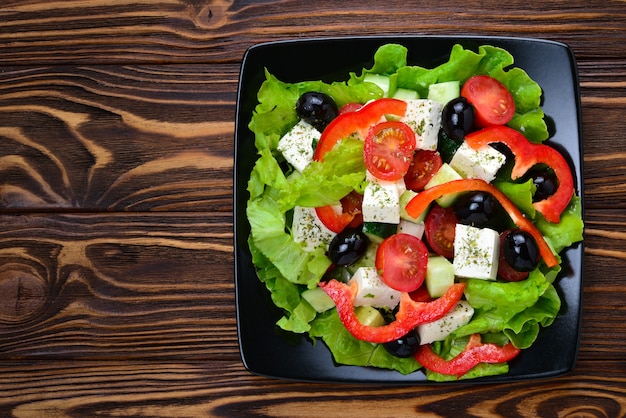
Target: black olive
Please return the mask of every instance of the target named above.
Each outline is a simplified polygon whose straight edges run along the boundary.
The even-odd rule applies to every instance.
[[[296,110],[297,114],[301,119],[315,127],[320,132],[334,119],[338,116],[339,113],[337,105],[331,97],[321,92],[306,92],[300,96],[296,103]]]
[[[534,184],[536,187],[536,191],[533,197],[533,201],[540,201],[549,197],[555,193],[558,187],[558,181],[552,169],[546,167],[536,166],[530,170],[524,177],[525,180],[532,179]]]
[[[501,250],[506,260],[513,269],[523,272],[528,272],[533,270],[537,267],[539,260],[539,248],[534,238],[526,231],[516,229],[511,231],[503,238]]]
[[[363,256],[367,250],[368,245],[370,241],[360,228],[349,228],[342,231],[335,236],[329,245],[328,254],[331,261],[338,266],[347,266],[353,264]]]
[[[452,100],[445,105],[442,110],[442,120],[441,118],[442,127],[447,136],[452,139],[458,141],[462,141],[467,133],[471,132],[474,122],[474,107],[463,97],[459,97]]]
[[[327,282],[333,279],[343,283],[348,283],[352,276],[350,272],[346,267],[342,266],[336,266],[331,268],[325,273],[321,279],[322,282]]]
[[[466,194],[457,201],[454,206],[454,211],[457,218],[460,223],[477,227],[479,228],[490,227],[497,229],[501,228],[502,219],[504,219],[504,212],[499,202],[489,193],[479,191]]]
[[[420,338],[418,332],[414,329],[408,333],[404,336],[396,340],[389,342],[383,344],[383,347],[391,354],[397,357],[404,358],[411,357],[415,355],[420,345]]]

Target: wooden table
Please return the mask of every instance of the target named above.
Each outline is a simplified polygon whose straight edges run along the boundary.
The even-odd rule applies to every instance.
[[[0,7],[0,415],[25,417],[76,416],[353,416],[357,417],[422,416],[618,417],[626,414],[626,7],[625,1],[581,0],[536,2],[456,1],[430,3],[390,0],[382,2],[214,0],[52,1],[5,0]],[[567,376],[545,380],[497,385],[403,386],[313,384],[274,380],[252,375],[243,367],[238,351],[233,276],[233,141],[236,91],[241,60],[247,47],[264,41],[356,34],[444,34],[525,36],[554,40],[570,44],[578,61],[582,99],[586,236],[583,320],[579,358],[575,370]]]

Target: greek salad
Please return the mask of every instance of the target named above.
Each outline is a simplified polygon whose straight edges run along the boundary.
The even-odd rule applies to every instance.
[[[391,369],[407,375],[421,369],[429,380],[444,381],[505,374],[513,360],[534,343],[542,327],[551,326],[562,305],[554,283],[561,269],[561,252],[583,238],[581,202],[575,188],[575,180],[565,157],[545,141],[550,137],[540,103],[542,91],[506,50],[484,44],[476,52],[455,44],[447,62],[430,69],[407,63],[408,50],[401,44],[390,43],[377,48],[371,68],[346,75],[346,80],[327,83],[322,81],[282,82],[267,71],[249,127],[254,133],[258,156],[248,183],[249,198],[246,210],[251,232],[248,241],[257,274],[270,293],[272,302],[285,314],[276,324],[285,330],[308,335],[312,341],[323,340],[337,364]]]

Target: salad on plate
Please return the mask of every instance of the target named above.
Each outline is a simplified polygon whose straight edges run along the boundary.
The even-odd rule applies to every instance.
[[[484,45],[476,52],[455,44],[447,62],[430,69],[407,64],[408,51],[402,44],[390,43],[380,46],[373,57],[373,66],[329,84],[320,80],[284,83],[267,71],[249,127],[254,134],[258,157],[249,178],[246,214],[251,228],[248,243],[258,276],[270,293],[272,302],[285,314],[276,324],[284,330],[307,335],[316,344],[319,339],[329,347],[336,364],[392,369],[406,375],[421,370],[429,380],[444,381],[507,374],[510,362],[533,345],[542,328],[550,326],[561,310],[561,300],[554,284],[561,269],[561,252],[583,238],[582,210],[573,175],[566,158],[546,141],[550,137],[541,106],[542,88],[523,70],[513,66],[513,56],[502,48]]]

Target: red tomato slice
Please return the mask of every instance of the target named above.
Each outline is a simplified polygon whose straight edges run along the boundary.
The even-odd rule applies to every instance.
[[[355,191],[353,191],[341,200],[342,205],[343,213],[347,213],[353,216],[352,220],[348,226],[352,228],[356,228],[363,223],[362,204],[363,199],[363,195]]]
[[[438,151],[422,150],[416,150],[413,155],[413,157],[407,172],[404,178],[406,186],[409,189],[417,192],[423,190],[425,186],[441,167],[443,162],[441,156]]]
[[[428,250],[423,242],[418,238],[414,236],[400,233],[401,234],[395,234],[385,239],[380,245],[377,251],[375,264],[377,269],[381,272],[382,279],[386,284],[392,288],[402,292],[411,292],[419,288],[422,284],[425,278],[426,271],[428,260]]]
[[[348,103],[342,107],[339,111],[339,115],[346,113],[354,112],[362,108],[363,106],[362,104],[358,103],[350,102],[352,103]]]
[[[364,139],[366,137],[370,127],[378,122],[387,115],[393,115],[401,118],[406,112],[407,103],[401,100],[390,98],[383,98],[371,102],[356,111],[344,113],[332,120],[322,133],[315,150],[314,157],[314,161],[324,161],[324,155],[328,152],[340,141],[345,138],[355,134]]]
[[[426,286],[422,285],[417,289],[409,294],[412,300],[416,301],[417,302],[425,302],[425,303],[433,301],[436,298],[432,298],[429,294]]]
[[[479,75],[472,77],[465,82],[461,90],[461,96],[466,98],[474,107],[475,118],[474,122],[476,126],[480,128],[492,125],[503,125],[509,122],[515,114],[515,104],[512,96],[508,90],[504,85],[494,78],[486,75]]]
[[[336,212],[334,208],[330,205],[327,206],[317,207],[316,206],[315,210],[318,217],[323,224],[330,230],[336,233],[341,232],[346,226],[352,222],[353,216],[349,214],[345,213],[340,214]]]
[[[363,196],[355,191],[353,191],[345,197],[341,199],[342,213],[338,213],[331,205],[315,208],[316,213],[321,222],[329,229],[337,234],[347,227],[357,227],[363,222],[362,209],[362,204]]]
[[[498,276],[507,281],[520,281],[525,279],[529,276],[529,272],[524,272],[516,270],[509,264],[505,257],[503,252],[501,250],[499,257],[498,272]],[[504,240],[511,230],[507,230],[500,234],[500,248],[502,248]]]
[[[427,215],[424,222],[426,240],[433,251],[442,256],[448,258],[453,258],[454,254],[454,250],[455,228],[458,221],[452,207],[444,208],[435,203]]]
[[[412,155],[416,147],[416,139],[412,129],[403,122],[395,121],[388,121],[376,124],[370,130],[365,140],[364,149],[364,156],[366,168],[376,177],[383,180],[394,181],[398,180],[404,177],[409,167],[412,160]]]

